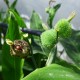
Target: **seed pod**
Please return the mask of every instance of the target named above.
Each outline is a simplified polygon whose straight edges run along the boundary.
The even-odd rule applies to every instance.
[[[72,28],[70,27],[72,27],[70,23],[69,23],[67,19],[62,19],[60,20],[59,20],[55,26],[55,28],[58,32],[58,36],[64,38],[70,37],[72,32]]]
[[[41,42],[43,46],[43,47],[47,47],[48,49],[52,49],[50,48],[54,47],[55,43],[56,45],[57,39],[57,31],[53,29],[49,29],[51,30],[48,30],[42,33],[41,36]]]
[[[23,58],[29,55],[30,51],[30,47],[28,43],[29,42],[27,42],[23,40],[15,40],[11,46],[10,44],[10,54],[13,56],[17,56]],[[7,41],[9,42],[11,41]],[[9,44],[10,43],[8,43],[8,44]]]

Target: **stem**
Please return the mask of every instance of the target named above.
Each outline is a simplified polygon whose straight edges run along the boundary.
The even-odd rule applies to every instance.
[[[33,62],[35,70],[37,68],[37,64],[34,57],[32,48],[30,43],[28,39],[27,38],[23,38],[24,40],[28,42],[30,48],[30,52],[31,58]]]
[[[57,37],[56,41],[57,41],[55,48],[53,59],[53,63],[55,63],[57,55],[57,49],[58,37],[58,30],[57,32]]]
[[[31,47],[31,52],[32,60],[34,64],[35,70],[37,67],[37,66],[33,53],[32,49]]]
[[[48,58],[46,62],[46,66],[49,66],[52,62],[53,64],[54,52],[54,47],[49,54]]]
[[[52,28],[52,24],[56,13],[60,7],[61,5],[62,4],[58,4],[54,6],[49,8],[48,12],[49,16],[47,21],[47,25],[48,24],[50,28]],[[52,1],[53,0],[51,0],[51,1]]]
[[[49,15],[49,17],[47,21],[49,27],[52,28],[52,24],[54,16],[53,15],[53,19],[52,16]]]
[[[57,50],[57,45],[56,45],[53,58],[53,62],[54,64],[56,60]]]

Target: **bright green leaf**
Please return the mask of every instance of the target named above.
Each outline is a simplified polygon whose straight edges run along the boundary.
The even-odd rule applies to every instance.
[[[26,25],[23,20],[20,16],[20,15],[15,12],[14,10],[10,9],[9,11],[15,18],[19,26],[23,28],[24,27],[26,27]]]
[[[30,21],[30,28],[36,30],[34,29],[38,30],[42,30],[43,28],[42,26],[42,22],[38,14],[34,11],[33,11]]]
[[[11,5],[10,7],[14,9],[16,6],[18,0],[14,0],[14,1]]]
[[[61,66],[56,64],[53,64],[49,66],[43,68],[37,69],[21,80],[80,80],[80,74],[75,72],[73,67],[73,69],[72,69]],[[79,68],[78,70],[80,71]]]
[[[20,58],[15,56],[11,56],[10,53],[10,47],[5,43],[4,42],[2,53],[3,54],[2,57],[3,55],[2,60],[2,64],[3,76],[4,80],[20,80],[23,76],[22,68],[23,66],[24,60]],[[19,28],[17,23],[14,17],[11,15],[9,19],[9,23],[8,28],[6,35],[6,38],[12,40],[13,41],[17,39],[20,39],[21,38],[19,32]]]

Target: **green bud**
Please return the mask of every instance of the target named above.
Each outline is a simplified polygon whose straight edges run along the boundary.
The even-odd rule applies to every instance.
[[[72,32],[72,28],[70,27],[72,27],[70,23],[67,19],[63,19],[59,20],[55,26],[55,28],[58,32],[58,36],[64,38],[70,37]]]
[[[46,47],[50,49],[53,48],[57,41],[57,31],[53,29],[49,29],[51,30],[48,30],[42,33],[41,36],[41,42],[44,48],[45,47]]]

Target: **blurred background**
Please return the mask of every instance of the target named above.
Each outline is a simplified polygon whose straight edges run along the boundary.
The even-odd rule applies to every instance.
[[[77,15],[76,16],[72,21],[71,23],[73,24],[74,28],[78,30],[79,29],[80,29],[79,25],[80,27],[80,14],[79,16],[80,12],[80,0],[74,1],[76,0],[56,0],[56,3],[54,3],[54,5],[57,4],[57,3],[61,3],[62,4],[56,15],[54,20],[54,24],[52,25],[56,25],[55,24],[59,19],[63,18],[67,18],[72,11],[75,11]],[[44,22],[46,22],[47,16],[48,16],[46,12],[45,13],[45,8],[48,6],[49,0],[18,0],[17,6],[16,7],[20,14],[23,15],[28,15],[30,17],[33,10],[35,10],[41,17]],[[7,8],[6,3],[5,5],[4,0],[0,0],[0,10],[1,10],[5,11]],[[14,0],[9,0],[11,4]]]

